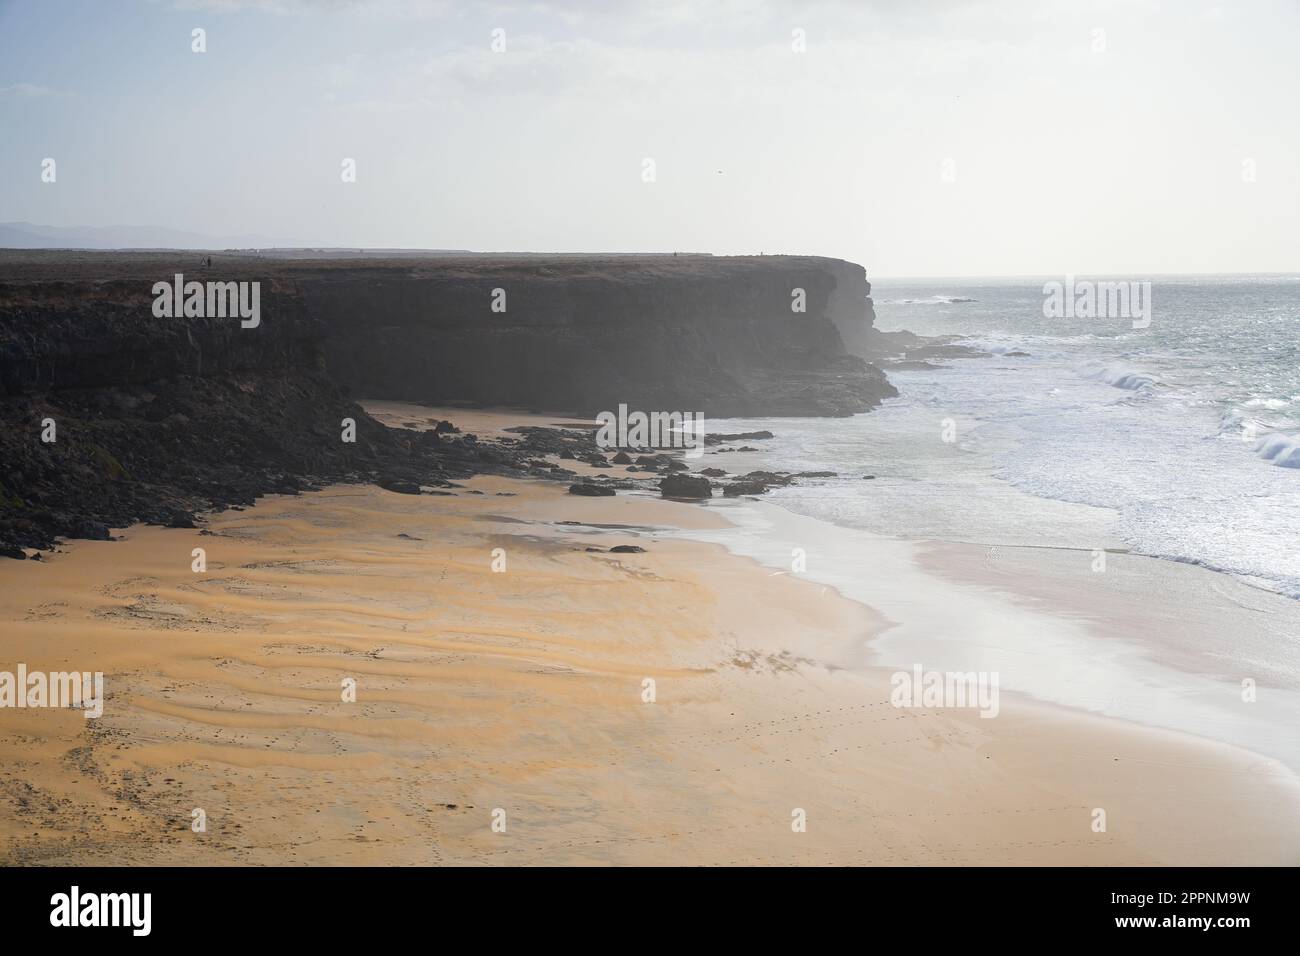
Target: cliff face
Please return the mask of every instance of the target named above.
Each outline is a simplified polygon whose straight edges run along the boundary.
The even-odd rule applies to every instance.
[[[603,260],[559,258],[461,262],[368,270],[364,275],[322,269],[301,280],[307,311],[325,325],[326,363],[331,372],[360,395],[428,402],[460,401],[514,405],[590,415],[625,403],[633,409],[699,411],[710,417],[761,415],[845,415],[867,410],[893,392],[882,373],[845,350],[844,332],[858,336],[867,319],[862,267],[816,258],[617,257]],[[805,311],[793,311],[797,294]]]
[[[843,261],[808,257],[478,257],[378,259],[293,259],[218,255],[208,269],[195,254],[5,253],[0,291],[0,393],[14,395],[61,389],[144,383],[178,375],[214,376],[252,370],[322,369],[357,396],[431,402],[473,402],[588,414],[625,404],[638,409],[698,411],[712,417],[756,415],[846,415],[869,409],[894,392],[880,371],[861,360],[872,320],[863,268]],[[151,287],[180,271],[189,280],[260,281],[263,322],[254,330],[231,319],[154,317]]]
[[[881,372],[844,348],[869,334],[865,276],[857,265],[818,258],[608,257],[299,258],[222,254],[173,253],[97,253],[0,251],[0,543],[45,547],[55,535],[99,537],[136,521],[184,522],[192,509],[250,502],[261,492],[295,490],[307,480],[386,476],[433,482],[494,466],[528,470],[527,458],[505,463],[464,438],[393,433],[367,417],[352,396],[439,403],[474,402],[590,415],[626,404],[631,410],[701,412],[710,417],[758,415],[845,415],[869,409],[893,391]],[[177,272],[188,281],[259,281],[261,318],[256,328],[243,328],[238,317],[155,317],[153,283],[170,281]],[[343,418],[356,420],[356,443],[340,440]],[[45,420],[55,422],[57,439],[41,441]]]
[[[107,539],[110,529],[140,522],[189,525],[192,510],[248,504],[267,492],[293,493],[315,481],[399,474],[412,467],[426,480],[469,472],[460,461],[447,468],[429,460],[438,436],[404,439],[375,423],[325,371],[319,326],[305,314],[297,287],[276,277],[265,280],[259,328],[242,329],[238,318],[155,318],[151,285],[199,263],[196,256],[183,263],[125,255],[32,254],[6,253],[0,256],[0,556],[21,557],[20,547],[48,548],[56,536]],[[341,441],[343,418],[356,421],[356,442]]]
[[[839,332],[846,352],[865,358],[869,351],[866,347],[867,337],[871,330],[875,317],[870,297],[871,285],[862,266],[841,260],[820,260],[834,280],[834,286],[828,301],[828,314]]]
[[[325,369],[318,328],[305,315],[301,297],[289,282],[272,279],[264,288],[261,326],[257,330],[242,329],[237,318],[161,318],[153,315],[152,281],[172,279],[169,272],[154,277],[41,281],[0,281],[0,395],[36,395],[54,390],[142,384],[179,376],[218,377],[245,372]],[[186,279],[206,277],[191,273]]]

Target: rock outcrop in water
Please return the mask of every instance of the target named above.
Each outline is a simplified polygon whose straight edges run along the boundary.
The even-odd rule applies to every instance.
[[[845,415],[871,408],[892,391],[883,374],[843,347],[868,321],[860,266],[817,258],[614,257],[300,258],[221,254],[161,253],[109,253],[0,251],[0,546],[48,547],[56,536],[106,538],[109,529],[142,521],[185,526],[194,510],[249,504],[261,493],[290,493],[330,480],[374,480],[408,492],[475,473],[536,474],[546,436],[526,436],[511,446],[487,445],[471,436],[387,429],[366,415],[352,397],[515,405],[585,414],[619,407],[703,412],[707,415]],[[259,281],[261,323],[244,329],[237,318],[161,318],[153,315],[153,285],[181,272],[187,281]],[[344,441],[345,419],[355,422],[355,442]],[[790,308],[800,288],[807,311]]]

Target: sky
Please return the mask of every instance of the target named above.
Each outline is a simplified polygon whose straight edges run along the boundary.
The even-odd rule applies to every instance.
[[[861,262],[872,276],[1115,275],[1300,271],[1299,0],[1199,0],[903,2],[425,2],[414,0],[0,0],[0,220],[60,226],[150,225],[220,236],[259,234],[280,241],[339,246],[448,248],[493,251],[781,253],[828,255]],[[46,158],[55,159],[55,182],[41,181]],[[206,52],[193,51],[195,28],[205,30]],[[343,181],[347,159],[355,161],[355,181]]]

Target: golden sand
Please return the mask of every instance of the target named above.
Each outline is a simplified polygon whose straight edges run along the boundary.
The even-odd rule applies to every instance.
[[[1232,748],[1014,700],[993,721],[959,710],[897,710],[889,704],[888,673],[846,667],[881,624],[872,611],[820,586],[651,529],[717,523],[709,509],[633,496],[578,498],[551,484],[479,477],[453,496],[405,496],[366,486],[266,499],[255,508],[213,516],[209,531],[129,528],[118,542],[77,542],[44,561],[0,564],[1,668],[103,670],[108,694],[103,718],[90,722],[74,711],[0,710],[0,859],[9,864],[741,864],[1294,863],[1300,843],[1292,782],[1268,762]],[[192,548],[206,549],[207,571],[192,571]],[[587,551],[637,543],[646,554]],[[205,811],[207,832],[191,830],[194,809]],[[1094,832],[1094,808],[1106,810],[1106,832]],[[355,703],[343,700],[345,680],[355,680]]]

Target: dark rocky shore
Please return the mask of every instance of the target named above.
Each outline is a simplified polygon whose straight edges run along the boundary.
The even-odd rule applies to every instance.
[[[146,522],[190,527],[199,511],[251,505],[263,493],[294,493],[335,481],[374,481],[398,491],[446,488],[477,472],[571,480],[572,473],[540,457],[560,455],[618,466],[621,475],[596,482],[609,487],[655,487],[683,468],[666,455],[625,463],[600,454],[590,433],[521,428],[517,438],[488,442],[444,428],[421,431],[386,428],[365,413],[352,396],[425,402],[509,405],[586,415],[626,404],[633,408],[703,412],[708,417],[763,415],[846,415],[870,409],[894,392],[882,373],[863,358],[898,345],[873,330],[868,284],[859,265],[809,257],[710,258],[702,256],[366,258],[209,254],[166,252],[119,253],[0,251],[0,553],[19,558],[25,548],[49,549],[58,537],[108,538],[110,529]],[[156,318],[151,288],[180,271],[187,281],[258,281],[261,288],[260,325],[243,329],[238,318]],[[778,481],[759,477],[717,482],[726,493],[755,493]],[[791,311],[793,289],[803,289],[806,312]],[[496,289],[504,290],[505,312],[492,309]],[[345,419],[355,423],[355,441],[344,441]]]

